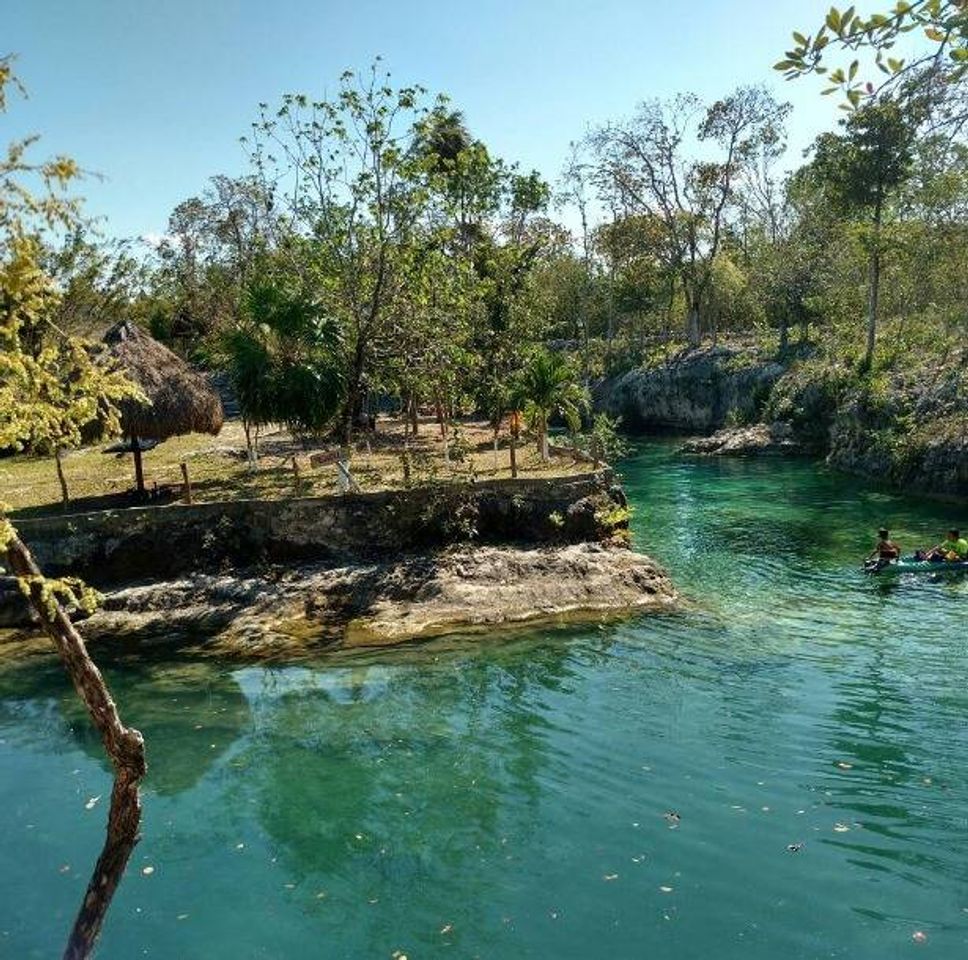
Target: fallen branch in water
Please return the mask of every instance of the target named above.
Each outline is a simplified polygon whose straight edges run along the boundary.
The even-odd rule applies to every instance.
[[[115,774],[105,842],[88,885],[64,954],[65,960],[84,960],[91,955],[112,899],[136,842],[141,819],[140,782],[146,771],[144,740],[139,730],[124,726],[102,675],[88,653],[83,639],[71,622],[59,599],[68,589],[76,594],[77,586],[45,578],[25,545],[9,522],[0,518],[0,548],[5,552],[7,563],[36,611],[43,627],[54,643],[65,667],[98,732],[115,769]]]

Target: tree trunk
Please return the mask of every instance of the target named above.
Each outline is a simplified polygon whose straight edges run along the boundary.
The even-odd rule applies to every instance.
[[[539,420],[538,427],[539,431],[538,444],[538,451],[543,462],[548,462],[550,458],[548,447],[548,427],[547,418],[543,417]]]
[[[136,489],[139,497],[143,499],[146,493],[145,489],[142,459],[142,452],[140,446],[140,442],[138,437],[132,435],[131,440],[133,451],[135,469]]]
[[[864,361],[864,369],[869,370],[872,365],[875,351],[879,298],[880,262],[880,251],[875,238],[875,246],[871,253],[869,265],[868,309],[866,346]]]
[[[787,318],[785,314],[781,320],[780,331],[780,339],[779,350],[781,355],[786,353],[789,345],[789,332]]]
[[[419,417],[418,400],[416,394],[411,394],[410,403],[409,415],[411,419],[412,435],[416,438],[418,434],[419,426]]]
[[[435,410],[442,439],[446,441],[447,437],[447,426],[444,406],[439,395],[436,392],[434,396]]]
[[[510,444],[509,448],[511,473],[512,479],[516,479],[518,475],[516,455],[517,442],[517,438],[512,434],[510,438]]]
[[[62,458],[64,452],[62,448],[55,449],[55,460],[58,479],[61,488],[62,502],[63,507],[67,508],[70,502],[69,491],[66,478],[64,471]]]
[[[347,397],[343,415],[343,421],[341,427],[341,438],[344,446],[350,446],[357,417],[362,408],[363,378],[366,358],[364,341],[360,336],[354,354],[352,368],[348,385]]]
[[[115,777],[108,819],[106,839],[75,921],[64,956],[68,960],[84,960],[91,955],[108,909],[138,837],[141,815],[139,785],[146,772],[144,742],[140,731],[124,726],[102,675],[88,654],[83,640],[58,601],[46,595],[44,581],[29,551],[13,533],[5,546],[8,565],[12,572],[28,582],[28,595],[43,627],[54,643],[66,670],[94,725],[100,734],[105,749],[115,769]]]
[[[256,471],[258,463],[258,426],[254,426],[247,420],[243,419],[243,427],[246,440],[248,468],[252,471]]]
[[[687,314],[687,336],[689,344],[694,347],[700,345],[700,336],[701,332],[700,323],[700,310],[698,301],[694,300],[690,298]]]

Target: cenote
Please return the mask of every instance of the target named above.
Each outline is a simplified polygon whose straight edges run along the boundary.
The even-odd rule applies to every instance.
[[[144,730],[148,746],[144,833],[108,918],[98,953],[103,958],[452,957],[849,958],[962,957],[968,949],[968,672],[965,641],[968,580],[875,582],[857,569],[878,525],[887,522],[905,550],[939,537],[951,507],[883,492],[806,462],[689,461],[659,442],[645,447],[621,466],[635,513],[636,546],[665,563],[690,603],[677,615],[434,643],[289,667],[166,661],[109,664],[106,670],[127,721]],[[55,662],[8,667],[0,676],[0,955],[21,958],[58,955],[101,844],[111,779],[99,743]]]

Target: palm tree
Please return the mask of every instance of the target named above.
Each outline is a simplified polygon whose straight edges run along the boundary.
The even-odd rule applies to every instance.
[[[536,431],[538,447],[542,460],[546,462],[550,459],[548,445],[548,423],[555,414],[561,415],[572,430],[578,431],[581,421],[581,413],[590,407],[588,391],[580,384],[578,375],[571,363],[564,355],[546,350],[539,350],[533,357],[522,373],[516,393],[516,406],[522,407],[532,429]]]

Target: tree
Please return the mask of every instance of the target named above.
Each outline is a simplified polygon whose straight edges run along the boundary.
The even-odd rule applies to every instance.
[[[722,242],[726,219],[744,172],[765,143],[777,143],[790,106],[778,104],[763,88],[742,88],[722,100],[705,106],[693,95],[680,95],[667,104],[655,100],[641,104],[631,121],[606,125],[591,135],[590,143],[597,157],[596,179],[603,199],[622,216],[643,215],[661,225],[663,233],[661,248],[666,267],[677,277],[687,300],[686,334],[691,345],[699,342],[702,332],[702,306],[714,262]],[[713,159],[708,159],[712,149],[718,151]]]
[[[227,372],[240,406],[250,462],[257,462],[258,429],[271,422],[285,423],[294,434],[319,434],[330,425],[344,401],[344,381],[338,326],[322,312],[320,305],[291,278],[268,270],[264,275],[254,277],[244,291],[240,320],[221,335],[215,357]]]
[[[897,104],[891,101],[880,101],[862,105],[848,117],[843,135],[823,134],[817,142],[813,167],[827,187],[829,194],[845,214],[859,213],[868,217],[869,235],[867,330],[864,366],[869,368],[873,360],[876,339],[883,246],[882,227],[891,197],[911,174],[913,129]]]
[[[524,412],[537,436],[538,449],[543,461],[549,461],[548,433],[549,421],[556,413],[564,418],[574,433],[580,428],[581,413],[589,407],[590,403],[587,391],[580,383],[577,374],[569,360],[562,354],[540,349],[534,353],[522,372],[516,392],[517,405],[523,406]]]
[[[146,402],[143,392],[122,374],[96,361],[91,348],[77,339],[57,335],[34,356],[22,349],[12,327],[4,327],[0,336],[0,449],[23,450],[54,456],[64,507],[69,503],[69,490],[61,459],[66,450],[78,448],[94,433],[103,438],[119,436],[122,431],[117,403],[128,399]],[[9,298],[16,286],[15,272],[21,270],[25,263],[39,262],[34,242],[28,240],[23,250],[1,269],[0,285]],[[14,307],[8,299],[8,308],[22,314],[35,311],[29,295]],[[48,302],[41,309],[51,309]]]
[[[348,445],[361,414],[375,358],[387,342],[389,318],[403,288],[405,251],[427,206],[426,160],[415,147],[418,122],[426,116],[422,87],[392,88],[375,63],[367,78],[344,72],[337,95],[331,100],[314,100],[302,94],[287,95],[275,111],[263,103],[258,122],[253,125],[252,157],[261,185],[275,207],[283,206],[292,240],[280,242],[279,249],[293,252],[292,264],[323,308],[341,326],[346,392],[340,425],[343,442]]]
[[[57,226],[70,227],[76,223],[77,203],[65,196],[65,190],[79,173],[76,163],[64,157],[34,164],[27,154],[36,137],[11,143],[0,163],[0,340],[3,362],[0,372],[0,433],[18,437],[36,429],[46,435],[46,423],[62,419],[60,390],[49,390],[49,373],[24,346],[21,332],[37,328],[43,322],[52,300],[51,280],[42,270],[39,233]],[[136,729],[124,727],[107,686],[60,602],[65,597],[91,610],[95,600],[93,592],[76,584],[44,578],[12,524],[0,514],[0,552],[27,595],[99,733],[115,770],[106,839],[73,927],[65,954],[71,960],[82,960],[91,954],[111,901],[137,839],[141,815],[139,784],[146,771],[143,737]],[[15,85],[11,58],[0,58],[0,112],[5,111],[7,92]],[[90,394],[95,406],[112,401],[92,387]]]
[[[262,253],[267,249],[276,226],[271,199],[255,176],[233,178],[220,175],[211,178],[210,185],[200,196],[187,199],[176,207],[169,218],[167,233],[155,249],[159,268],[155,271],[153,289],[154,301],[150,319],[152,332],[159,340],[174,344],[185,354],[200,352],[208,338],[219,333],[239,317],[244,288]]]

